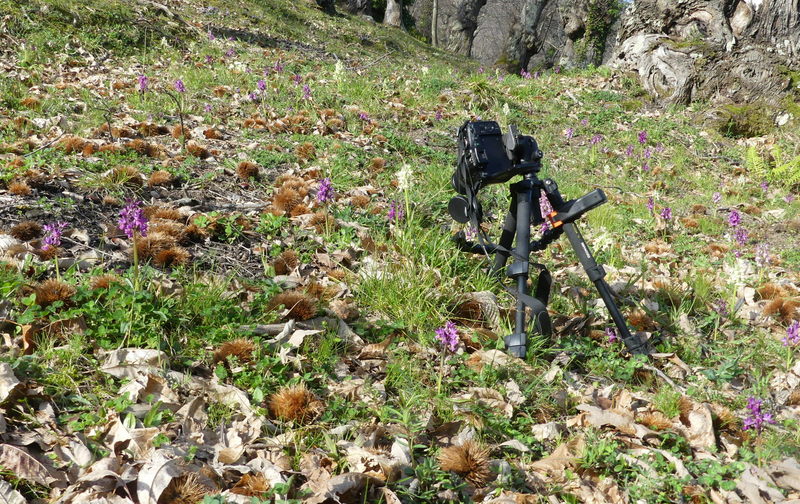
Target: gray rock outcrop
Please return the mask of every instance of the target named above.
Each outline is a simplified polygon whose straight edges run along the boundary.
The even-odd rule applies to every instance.
[[[617,0],[414,0],[409,11],[416,25],[412,28],[432,40],[435,31],[438,47],[475,58],[485,65],[503,67],[513,72],[558,66],[566,67],[608,63],[620,69],[636,73],[647,91],[663,103],[686,103],[698,98],[738,103],[756,100],[778,103],[788,93],[800,94],[800,71],[800,3],[795,0],[641,0],[624,3]],[[434,21],[434,1],[437,7]]]
[[[372,4],[371,0],[348,0],[345,8],[350,14],[372,15]]]
[[[615,33],[606,26],[601,34],[592,31],[585,23],[591,6],[600,15],[602,23],[613,24],[616,14],[605,8],[613,0],[438,0],[437,25],[432,22],[433,0],[415,0],[410,12],[420,33],[432,40],[434,25],[437,29],[438,46],[444,49],[476,58],[483,64],[504,66],[511,70],[545,68],[555,66],[581,66],[588,62],[598,63],[611,56],[605,41],[613,42]],[[598,38],[602,38],[602,43],[587,43]]]
[[[637,73],[646,91],[661,101],[671,103],[688,103],[695,99],[742,103],[757,101],[776,104],[788,93],[800,93],[800,89],[792,89],[791,69],[797,70],[800,64],[800,5],[787,0],[686,0],[676,3],[659,0],[637,0],[625,13],[614,52],[609,62],[613,67]]]

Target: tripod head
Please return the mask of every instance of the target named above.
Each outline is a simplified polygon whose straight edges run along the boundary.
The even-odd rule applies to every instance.
[[[541,167],[542,153],[533,137],[520,135],[516,126],[510,126],[507,132],[503,134],[498,123],[493,121],[481,121],[473,122],[467,121],[458,130],[458,161],[456,169],[451,179],[452,186],[459,194],[466,195],[470,192],[476,193],[481,188],[490,184],[506,182],[514,176],[538,172]]]

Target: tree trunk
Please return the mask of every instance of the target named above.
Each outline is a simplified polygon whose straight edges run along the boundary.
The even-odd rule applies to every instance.
[[[431,38],[433,47],[439,47],[438,32],[438,0],[433,0],[432,12],[431,17]]]
[[[626,12],[618,37],[618,41],[611,63],[620,68],[636,72],[646,90],[666,103],[688,103],[694,99],[741,103],[759,101],[777,105],[788,92],[800,92],[790,89],[789,69],[797,69],[800,62],[800,4],[792,0],[685,0],[681,2],[667,2],[663,0],[637,0]]]
[[[383,23],[390,26],[402,27],[402,0],[387,0],[385,15]]]

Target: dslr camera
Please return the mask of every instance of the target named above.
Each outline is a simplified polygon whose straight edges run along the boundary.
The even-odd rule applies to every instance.
[[[467,121],[458,130],[458,161],[456,169],[451,179],[452,186],[459,194],[466,195],[471,191],[473,195],[481,188],[487,185],[506,182],[516,175],[539,172],[541,166],[542,151],[538,147],[536,140],[531,136],[520,135],[515,125],[510,125],[505,135],[496,121],[481,121],[473,122]]]

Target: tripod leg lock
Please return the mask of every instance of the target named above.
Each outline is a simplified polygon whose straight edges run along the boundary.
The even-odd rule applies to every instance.
[[[512,356],[524,359],[526,355],[527,335],[524,333],[514,333],[504,338],[505,345],[508,352]]]
[[[589,279],[593,283],[604,278],[606,273],[602,266],[598,264],[593,267],[587,268],[585,270]]]
[[[515,278],[521,276],[529,274],[529,262],[515,262],[507,268],[507,276],[511,278]]]

